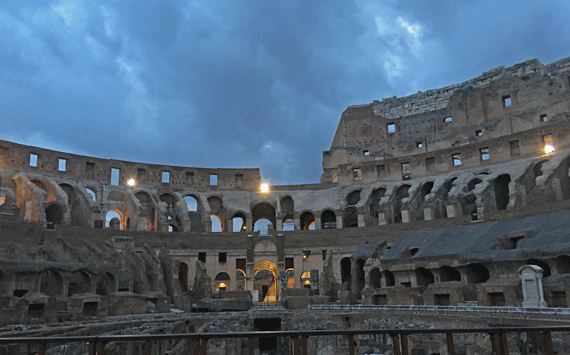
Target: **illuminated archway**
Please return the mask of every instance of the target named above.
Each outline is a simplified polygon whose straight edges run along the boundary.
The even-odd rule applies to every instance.
[[[259,301],[267,303],[272,302],[276,302],[278,299],[278,269],[275,263],[268,260],[262,260],[255,265],[254,270],[254,290],[259,290]]]
[[[211,231],[214,232],[221,232],[223,231],[223,227],[222,222],[219,216],[213,214],[209,217],[211,217],[212,226]]]
[[[107,212],[106,217],[105,227],[110,229],[111,225],[111,221],[116,217],[119,221],[119,229],[123,230],[124,228],[124,222],[123,213],[120,211],[116,209],[112,209]]]
[[[311,279],[310,271],[306,271],[302,273],[301,278],[301,284],[303,288],[311,289],[311,284],[310,277]]]

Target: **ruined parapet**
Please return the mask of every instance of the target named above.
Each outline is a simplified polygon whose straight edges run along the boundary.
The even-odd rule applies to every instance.
[[[161,244],[159,248],[159,255],[160,262],[163,272],[163,276],[165,288],[165,293],[174,301],[181,293],[180,283],[178,277],[178,270],[165,245]]]
[[[194,285],[191,291],[188,291],[197,298],[211,298],[212,296],[211,278],[208,276],[205,264],[198,260],[196,262],[196,272],[194,281]]]
[[[162,268],[161,261],[157,254],[145,243],[141,249],[140,257],[144,262],[146,266],[146,275],[148,282],[150,291],[158,292],[162,292],[166,289],[164,281],[164,272]]]
[[[143,294],[150,291],[147,275],[147,269],[146,264],[136,252],[132,246],[128,244],[126,244],[122,252],[122,255],[125,261],[125,265],[130,272],[132,273],[133,277],[133,292],[139,294]]]

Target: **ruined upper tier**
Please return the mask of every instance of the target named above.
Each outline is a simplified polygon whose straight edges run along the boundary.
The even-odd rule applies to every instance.
[[[570,107],[570,57],[545,66],[535,59],[508,68],[500,67],[484,73],[480,76],[465,82],[400,98],[394,97],[364,105],[351,106],[343,113],[330,149],[323,152],[323,174],[320,182],[337,181],[341,186],[381,181],[393,181],[446,173],[461,169],[479,167],[542,154],[545,144],[553,145],[557,149],[568,148],[568,122]]]

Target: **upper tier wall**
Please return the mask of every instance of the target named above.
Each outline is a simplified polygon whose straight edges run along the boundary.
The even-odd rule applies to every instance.
[[[65,179],[76,179],[115,185],[126,185],[129,179],[135,179],[137,185],[178,188],[189,188],[201,190],[215,190],[219,189],[228,190],[258,190],[261,179],[259,169],[217,169],[171,166],[140,163],[109,159],[103,159],[67,153],[23,145],[7,141],[0,140],[0,166]]]
[[[340,186],[367,183],[381,179],[393,181],[408,178],[450,173],[458,169],[454,156],[460,156],[461,168],[476,168],[505,162],[523,157],[534,157],[542,155],[545,137],[553,139],[556,149],[563,149],[570,146],[570,140],[567,133],[570,120],[570,57],[545,66],[535,59],[509,68],[499,67],[463,83],[399,98],[389,98],[366,105],[351,106],[343,113],[330,150],[323,152],[323,164],[324,172],[321,181],[328,182],[337,179]]]

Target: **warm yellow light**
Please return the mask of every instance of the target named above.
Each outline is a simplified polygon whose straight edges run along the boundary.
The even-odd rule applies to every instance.
[[[225,288],[226,286],[226,284],[222,282],[222,283],[219,284],[219,288]]]
[[[546,144],[544,148],[544,150],[546,154],[550,154],[550,153],[554,152],[555,149],[553,145],[549,144]]]
[[[310,285],[310,280],[305,280],[304,283],[306,285]]]
[[[260,187],[260,191],[263,193],[265,193],[269,192],[269,185],[266,183],[262,183]]]
[[[130,186],[134,186],[136,183],[136,182],[132,177],[131,179],[129,179],[127,183],[129,187]]]

